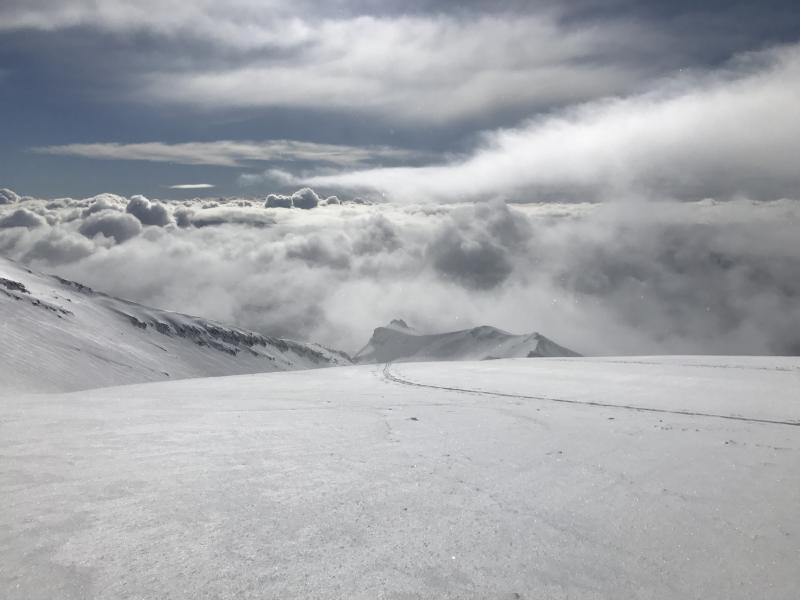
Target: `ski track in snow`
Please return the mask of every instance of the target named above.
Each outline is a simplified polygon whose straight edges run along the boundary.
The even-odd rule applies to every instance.
[[[560,403],[609,408],[676,415],[715,418],[766,424],[792,426],[800,426],[800,421],[763,419],[740,416],[678,410],[672,410],[596,401],[582,401],[551,397],[516,394],[448,386],[434,385],[412,381],[398,376],[391,371],[391,363],[385,363],[382,373],[387,380],[403,385],[481,395],[535,400]],[[607,363],[626,364],[658,364],[653,362],[633,361],[602,361]],[[676,363],[680,366],[700,366],[716,368],[738,368],[730,366],[682,364]],[[759,370],[771,370],[769,369],[755,368]]]
[[[765,421],[795,422],[800,416],[798,358],[650,357],[643,361],[579,359],[515,359],[477,362],[400,363],[129,385],[68,393],[0,395],[0,597],[4,600],[113,600],[225,598],[411,599],[696,600],[796,600],[798,585],[800,428]],[[606,398],[624,398],[623,406],[605,404]]]

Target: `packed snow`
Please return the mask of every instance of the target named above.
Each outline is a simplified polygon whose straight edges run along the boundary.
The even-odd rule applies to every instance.
[[[355,355],[354,360],[360,363],[371,363],[395,361],[485,360],[490,359],[524,357],[531,358],[580,356],[575,352],[559,345],[539,333],[515,335],[490,326],[481,326],[470,329],[446,333],[424,334],[417,332],[401,319],[394,319],[386,326],[375,329],[367,345]]]
[[[78,283],[36,273],[8,259],[0,258],[0,380],[4,391],[68,391],[113,385],[181,378],[261,372],[350,364],[349,356],[320,346],[266,336],[191,316],[149,308],[96,292]]]
[[[98,598],[452,598],[605,599],[610,598],[797,599],[800,552],[800,484],[800,358],[650,357],[587,359],[580,358],[375,365],[153,383],[59,394],[9,394],[0,401],[0,596],[7,599]]]

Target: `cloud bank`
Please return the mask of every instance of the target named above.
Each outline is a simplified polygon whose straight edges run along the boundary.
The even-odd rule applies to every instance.
[[[672,197],[690,199],[741,196],[772,199],[793,195],[800,186],[800,174],[794,158],[800,154],[800,117],[796,108],[800,92],[800,45],[793,45],[740,57],[726,69],[709,74],[685,75],[666,82],[653,92],[626,98],[592,103],[528,121],[519,127],[488,133],[474,153],[444,164],[421,167],[376,168],[303,178],[311,186],[373,190],[402,200],[438,199],[442,201],[474,199],[503,193],[519,201],[557,198]]]
[[[732,201],[509,205],[499,200],[473,204],[369,204],[320,202],[312,209],[265,207],[263,199],[160,201],[107,194],[87,199],[24,200],[0,207],[0,253],[113,294],[155,306],[206,316],[267,333],[309,339],[354,352],[367,340],[373,327],[400,316],[425,332],[492,324],[518,333],[537,330],[574,349],[589,354],[662,353],[800,353],[800,204],[796,199],[761,202],[744,199]],[[34,218],[13,216],[21,209]]]

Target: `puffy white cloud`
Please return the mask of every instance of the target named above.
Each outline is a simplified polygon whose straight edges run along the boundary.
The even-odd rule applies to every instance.
[[[40,227],[46,224],[46,220],[42,217],[34,212],[26,208],[18,208],[6,216],[0,218],[0,229],[7,228],[22,227],[31,229],[32,228]]]
[[[269,194],[266,199],[265,204],[265,208],[292,208],[293,204],[292,197],[290,196],[279,194]]]
[[[267,208],[289,208],[312,209],[317,207],[322,201],[315,191],[307,187],[299,190],[291,195],[269,194],[266,199],[264,206]],[[325,199],[325,204],[335,204],[339,203],[338,198],[334,200]]]
[[[320,205],[339,204],[339,200],[335,195],[322,200],[313,189],[307,187],[298,190],[290,196],[286,196],[282,194],[269,194],[264,204],[264,208],[301,208],[307,210],[314,208]]]
[[[312,209],[317,207],[320,202],[319,196],[310,188],[306,188],[296,191],[292,196],[292,203],[295,208],[306,209]]]
[[[0,205],[12,204],[19,201],[19,196],[15,192],[11,190],[3,187],[0,191]]]
[[[126,207],[126,212],[133,215],[144,225],[164,226],[170,224],[172,220],[167,208],[162,204],[158,202],[152,202],[145,197],[140,195],[134,195],[130,199]]]
[[[139,234],[142,229],[142,225],[138,219],[132,215],[109,210],[94,213],[85,218],[79,228],[79,232],[87,237],[91,238],[100,234],[108,238],[112,238],[118,243],[123,242]]]
[[[92,214],[103,211],[112,210],[121,211],[125,209],[128,201],[124,197],[108,193],[103,193],[87,199],[79,204],[86,205],[82,212],[82,216],[86,217]]]
[[[40,262],[44,264],[55,266],[74,262],[90,256],[95,250],[94,244],[84,237],[61,229],[51,229],[41,236],[30,239],[30,246],[20,258],[25,262]]]

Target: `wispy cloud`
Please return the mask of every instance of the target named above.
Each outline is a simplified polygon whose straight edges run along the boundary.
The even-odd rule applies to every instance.
[[[180,184],[169,186],[170,189],[186,190],[201,189],[207,189],[214,188],[215,185],[204,183],[197,183],[193,184]]]
[[[57,145],[32,148],[33,152],[47,154],[77,156],[96,159],[148,161],[190,165],[204,165],[241,167],[250,162],[304,162],[345,167],[384,161],[408,161],[419,154],[408,150],[382,146],[372,146],[362,147],[305,142],[289,140],[244,141],[221,140],[209,142],[194,142],[170,144],[161,142],[123,144],[119,143],[100,143]]]

